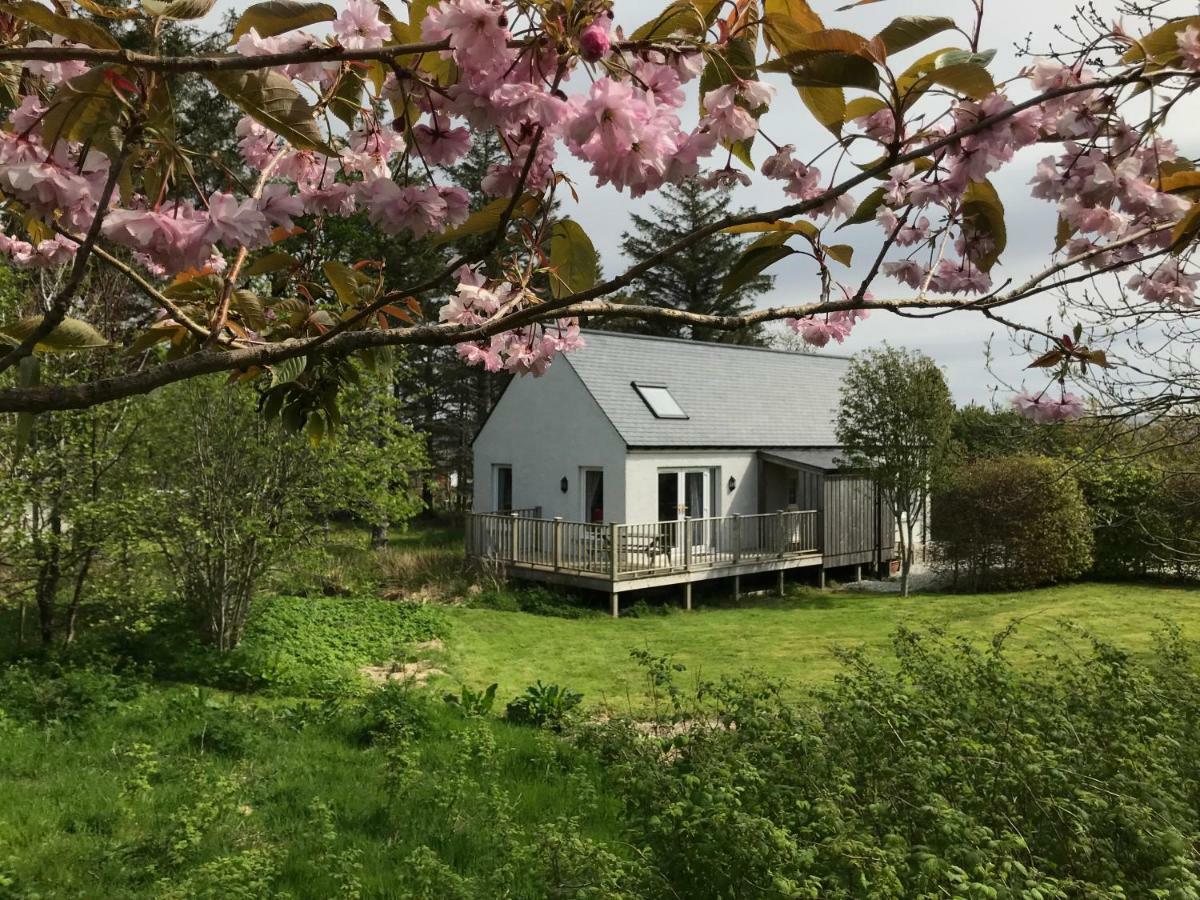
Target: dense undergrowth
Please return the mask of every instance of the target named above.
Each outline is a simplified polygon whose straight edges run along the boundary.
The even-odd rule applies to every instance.
[[[440,609],[347,598],[290,599],[262,603],[235,660],[221,666],[165,629],[137,641],[85,642],[68,657],[13,657],[0,679],[0,898],[95,897],[679,898],[970,897],[1200,897],[1200,670],[1192,647],[1165,625],[1152,654],[1133,657],[1090,636],[1034,667],[1011,662],[1006,633],[985,644],[901,629],[888,661],[847,650],[837,679],[797,701],[775,682],[748,676],[695,687],[680,666],[645,649],[635,654],[645,676],[649,713],[633,718],[582,713],[570,690],[550,685],[499,698],[472,684],[446,703],[444,688],[394,684],[373,691],[354,679],[356,667],[402,657],[415,642],[448,635]]]

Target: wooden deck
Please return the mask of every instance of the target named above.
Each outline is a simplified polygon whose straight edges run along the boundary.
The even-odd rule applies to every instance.
[[[820,515],[815,509],[754,515],[643,523],[594,524],[533,517],[526,510],[510,514],[468,514],[466,526],[467,557],[503,568],[507,573],[520,577],[608,592],[614,616],[619,611],[618,595],[624,591],[675,584],[685,585],[685,600],[690,609],[692,582],[766,572],[782,573],[788,569],[822,565]]]

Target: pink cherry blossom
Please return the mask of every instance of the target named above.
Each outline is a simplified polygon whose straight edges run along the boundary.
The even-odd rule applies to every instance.
[[[1060,422],[1080,417],[1083,413],[1084,407],[1082,398],[1064,391],[1058,400],[1043,395],[1032,395],[1027,392],[1022,392],[1013,399],[1013,407],[1024,417],[1042,423]]]
[[[451,49],[442,55],[453,59],[470,82],[477,84],[500,78],[513,62],[515,54],[508,46],[511,35],[508,29],[507,15],[503,4],[495,0],[445,0],[431,8],[422,24],[422,39],[426,41],[449,41]]]
[[[104,236],[112,242],[144,253],[169,275],[191,269],[202,269],[213,252],[208,215],[198,213],[190,203],[166,204],[158,210],[112,209],[105,217],[102,228]]]
[[[581,56],[588,62],[597,62],[609,54],[611,47],[611,40],[609,34],[611,26],[611,12],[601,15],[582,31],[579,39]]]
[[[31,75],[43,77],[50,84],[58,84],[81,75],[89,69],[82,61],[68,60],[57,63],[31,60],[27,60],[23,63],[25,68]],[[26,46],[31,48],[40,47],[70,47],[75,45],[55,35],[53,41],[35,40],[27,42]]]
[[[421,156],[430,166],[448,166],[457,162],[469,151],[471,139],[469,130],[462,127],[451,127],[449,118],[435,113],[432,118],[432,124],[421,123],[413,127],[413,140]]]
[[[748,139],[757,133],[758,125],[751,112],[736,102],[738,95],[736,85],[729,84],[708,92],[704,95],[703,104],[706,115],[702,123],[709,129],[720,143],[734,143]]]
[[[294,227],[293,219],[303,216],[305,212],[303,200],[300,196],[293,194],[287,185],[275,183],[266,185],[260,196],[257,210],[272,224],[289,230]]]
[[[342,46],[351,49],[363,49],[381,46],[392,35],[389,26],[383,22],[379,14],[379,6],[372,0],[345,0],[345,6],[333,23],[332,28]]]
[[[254,200],[249,199],[240,203],[232,194],[217,191],[209,197],[208,212],[210,223],[209,237],[215,242],[219,242],[232,249],[243,247],[253,250],[268,244],[269,225],[266,216],[258,209]]]

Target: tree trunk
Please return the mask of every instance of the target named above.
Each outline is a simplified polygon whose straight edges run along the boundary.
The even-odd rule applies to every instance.
[[[64,643],[67,647],[71,646],[75,638],[77,617],[85,583],[94,557],[94,548],[88,548],[76,576],[71,602],[68,608],[67,631]]]
[[[389,537],[389,525],[386,521],[372,526],[371,530],[370,543],[372,549],[382,549],[388,545]]]

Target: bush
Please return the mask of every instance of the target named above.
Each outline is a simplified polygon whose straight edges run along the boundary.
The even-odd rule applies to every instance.
[[[579,599],[571,595],[565,595],[544,587],[535,585],[513,585],[506,583],[499,583],[484,589],[472,601],[473,606],[505,612],[525,612],[535,615],[571,619],[585,618],[605,615],[601,610],[584,606]]]
[[[1027,670],[1009,662],[1005,633],[983,648],[942,636],[901,630],[894,641],[897,664],[878,665],[860,652],[843,652],[844,675],[809,702],[794,705],[781,697],[778,685],[754,679],[704,687],[673,726],[649,733],[642,723],[613,721],[586,729],[580,739],[606,763],[607,784],[622,801],[630,839],[670,888],[651,895],[694,898],[1005,897],[1197,897],[1200,891],[1200,673],[1192,650],[1168,629],[1148,665],[1096,640],[1083,652]]]
[[[933,493],[932,524],[935,564],[944,571],[953,572],[955,582],[975,591],[997,588],[1019,589],[1058,582],[1079,576],[1091,565],[1093,545],[1090,514],[1075,478],[1056,460],[1030,455],[975,459],[953,471]]]
[[[555,684],[545,685],[539,680],[533,685],[527,687],[525,692],[507,704],[505,715],[506,719],[515,724],[526,725],[560,731],[568,724],[573,712],[583,699],[581,694]]]

